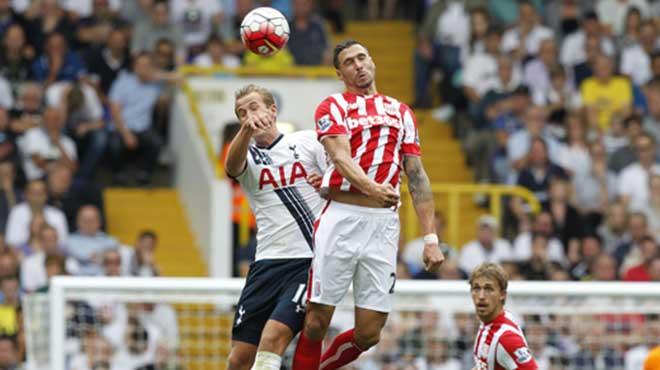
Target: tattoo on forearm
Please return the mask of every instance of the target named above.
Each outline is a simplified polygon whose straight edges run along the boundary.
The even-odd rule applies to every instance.
[[[416,158],[407,158],[404,162],[406,173],[408,177],[408,187],[414,204],[418,204],[433,200],[433,195],[431,191],[430,182],[422,166],[420,158],[414,157]]]

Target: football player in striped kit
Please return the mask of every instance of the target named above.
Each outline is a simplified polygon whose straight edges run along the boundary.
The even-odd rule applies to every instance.
[[[254,85],[247,85],[236,92],[235,111],[241,126],[228,151],[225,166],[227,174],[238,181],[247,195],[257,223],[257,248],[255,261],[250,267],[245,286],[238,303],[232,331],[232,348],[228,362],[228,370],[279,370],[282,361],[281,357],[294,335],[301,329],[305,313],[305,297],[307,278],[313,252],[312,247],[313,224],[322,206],[322,200],[312,179],[321,175],[326,167],[325,151],[311,129],[284,135],[279,132],[276,125],[277,107],[273,96],[267,89]]]
[[[483,263],[473,271],[469,281],[472,300],[478,317],[482,322],[476,338],[473,355],[475,363],[473,370],[537,370],[538,366],[529,349],[523,332],[510,313],[504,309],[507,294],[508,276],[502,267],[493,263]]]
[[[357,41],[350,40],[341,43],[334,49],[333,62],[339,79],[343,81],[346,91],[329,96],[319,104],[315,113],[317,136],[327,152],[330,161],[322,179],[321,192],[328,200],[316,224],[314,241],[315,251],[308,286],[308,305],[304,328],[294,355],[293,370],[336,370],[357,359],[361,353],[378,343],[381,331],[391,310],[396,280],[396,264],[400,227],[398,215],[399,191],[403,171],[408,178],[408,187],[425,241],[423,257],[426,269],[435,269],[444,259],[434,225],[434,202],[429,180],[422,165],[419,139],[414,114],[408,106],[391,97],[378,93],[375,84],[375,65],[367,49]],[[341,302],[352,282],[354,290],[355,327],[337,336],[322,355],[322,343],[336,306]]]

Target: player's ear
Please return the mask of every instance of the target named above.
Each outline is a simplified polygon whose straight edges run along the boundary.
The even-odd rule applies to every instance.
[[[339,69],[335,69],[336,74],[339,79],[339,80],[344,81],[343,76],[340,71]]]

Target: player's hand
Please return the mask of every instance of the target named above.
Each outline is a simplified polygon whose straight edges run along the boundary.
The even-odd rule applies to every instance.
[[[424,247],[423,256],[423,261],[426,271],[433,271],[439,267],[443,263],[445,259],[444,255],[441,249],[437,243],[426,243]]]
[[[385,208],[394,207],[398,206],[399,202],[399,195],[389,182],[388,184],[376,184],[374,187],[372,192],[368,195],[376,200],[380,204]]]
[[[314,188],[318,191],[321,187],[322,181],[323,176],[319,174],[315,173],[311,173],[311,174],[307,176],[307,182]]]
[[[247,122],[248,126],[254,130],[262,130],[270,128],[273,125],[274,121],[273,117],[269,114],[263,113],[256,113],[248,118]]]

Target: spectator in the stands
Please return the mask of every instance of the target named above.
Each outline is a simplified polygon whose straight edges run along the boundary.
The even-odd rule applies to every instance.
[[[5,370],[19,370],[21,369],[19,356],[18,345],[16,337],[5,334],[1,334],[0,337],[0,369]]]
[[[4,234],[11,209],[21,200],[22,192],[16,188],[15,180],[16,178],[16,173],[14,164],[10,162],[0,162],[0,230],[0,234]]]
[[[85,205],[92,205],[100,210],[102,218],[102,225],[105,225],[104,210],[104,203],[101,190],[94,183],[78,181],[74,182],[73,177],[73,171],[67,167],[62,165],[56,165],[48,172],[47,183],[49,196],[48,200],[48,204],[61,210],[65,214],[68,224],[71,228],[71,232],[75,230],[76,220],[77,215],[80,208]]]
[[[101,231],[101,216],[99,210],[95,207],[91,205],[86,205],[79,209],[77,220],[78,229],[70,237],[66,244],[67,249],[66,254],[76,259],[80,265],[78,274],[92,276],[102,274],[102,258],[105,252],[109,250],[117,250],[119,246],[118,241],[114,238]]]
[[[461,248],[459,260],[459,268],[469,274],[473,271],[475,267],[485,262],[490,262],[497,263],[512,260],[512,254],[511,244],[505,239],[497,237],[498,229],[499,226],[497,221],[493,216],[487,215],[482,215],[477,222],[477,232],[476,239],[469,242]]]
[[[652,78],[651,63],[651,56],[657,49],[657,42],[658,34],[655,24],[651,19],[643,22],[639,28],[639,33],[638,42],[633,45],[629,46],[622,51],[620,69],[622,73],[629,76],[636,85],[640,86],[648,82]]]
[[[470,54],[463,65],[462,74],[463,92],[469,101],[473,106],[478,104],[483,97],[490,89],[490,84],[486,81],[492,81],[496,78],[498,71],[498,57],[500,48],[501,36],[501,32],[498,28],[492,27],[486,31],[484,46],[484,50]],[[474,112],[473,116],[478,116]]]
[[[623,202],[632,209],[638,209],[643,208],[648,203],[649,197],[649,174],[660,174],[660,165],[656,161],[656,144],[653,138],[647,133],[642,133],[635,138],[634,146],[637,156],[637,161],[625,167],[619,175],[618,187],[617,191]]]
[[[42,124],[43,98],[43,90],[40,84],[32,82],[23,82],[18,89],[18,100],[16,105],[10,112],[10,127],[12,131],[19,135],[24,133],[30,129],[38,127]]]
[[[605,29],[607,33],[615,35],[621,35],[624,31],[625,19],[630,9],[637,8],[643,18],[649,15],[649,6],[647,0],[627,0],[623,1],[617,0],[603,0],[598,2],[595,9],[597,12],[601,23],[601,27]]]
[[[589,274],[590,268],[595,258],[603,252],[603,244],[601,238],[596,234],[589,233],[585,235],[579,244],[570,244],[566,254],[570,276],[573,280],[584,280]]]
[[[615,258],[605,253],[602,253],[595,257],[590,267],[590,276],[591,280],[598,281],[614,281],[618,279],[617,266],[617,262]]]
[[[518,10],[518,19],[516,25],[503,34],[502,47],[504,52],[513,53],[518,60],[522,61],[537,54],[542,41],[546,39],[553,38],[553,31],[541,24],[537,11],[534,6],[530,1],[521,1]]]
[[[632,114],[624,119],[623,124],[625,131],[625,144],[621,143],[619,148],[609,155],[608,168],[618,174],[627,166],[636,162],[637,160],[637,155],[635,147],[636,138],[643,132],[642,125],[642,118],[636,114]]]
[[[648,236],[642,238],[640,245],[640,250],[642,259],[642,263],[631,267],[623,272],[623,280],[628,281],[651,281],[651,277],[649,274],[649,267],[655,256],[656,256],[660,253],[660,249],[655,238]]]
[[[154,66],[158,69],[164,71],[173,71],[176,67],[175,47],[172,41],[165,39],[161,39],[156,42],[156,44],[152,54],[153,56]]]
[[[180,25],[176,24],[171,21],[170,6],[167,1],[154,1],[151,6],[150,17],[142,21],[137,23],[131,43],[131,53],[135,55],[142,52],[153,52],[156,46],[157,40],[167,39],[174,43],[177,54],[177,57],[180,62],[185,60],[185,45],[183,39],[183,32]]]
[[[551,179],[549,187],[549,200],[542,205],[545,210],[552,215],[554,230],[554,235],[558,237],[564,246],[567,246],[571,243],[578,242],[584,233],[584,227],[582,217],[570,203],[573,190],[569,181],[564,178],[558,177]]]
[[[646,215],[648,223],[649,234],[658,240],[660,240],[660,174],[651,174],[649,177],[649,201],[636,211],[640,211]]]
[[[617,264],[622,271],[639,264],[643,262],[641,250],[641,244],[645,237],[649,235],[648,221],[644,213],[638,212],[632,212],[628,220],[628,232],[629,238],[619,245],[612,254],[616,259]]]
[[[44,225],[39,232],[39,237],[42,249],[25,258],[21,263],[21,285],[22,289],[28,292],[32,292],[48,284],[48,274],[47,270],[46,259],[51,256],[59,256],[65,259],[65,271],[69,274],[77,274],[78,264],[76,260],[69,257],[65,257],[63,249],[58,240],[57,231],[52,227],[48,225]]]
[[[23,261],[27,257],[31,256],[35,252],[43,250],[41,235],[40,236],[41,231],[47,224],[44,217],[42,213],[35,213],[30,221],[29,230],[29,237],[27,242],[15,250],[19,261]]]
[[[549,188],[551,181],[557,178],[563,179],[567,178],[566,172],[559,166],[551,162],[548,156],[548,148],[546,142],[540,138],[533,138],[529,152],[525,161],[527,162],[518,175],[517,185],[524,187],[533,192],[537,199],[541,202],[545,202],[549,200]],[[515,198],[513,204],[513,209],[516,210],[516,216],[520,214],[518,207],[520,207],[519,198]]]
[[[170,0],[171,18],[174,24],[178,26],[182,30],[183,38],[183,42],[187,50],[189,56],[193,56],[202,51],[205,43],[212,34],[220,28],[223,16],[220,1],[188,0]]]
[[[53,35],[59,35],[64,37],[67,43],[74,42],[75,23],[68,18],[66,13],[60,5],[58,0],[42,0],[33,4],[39,9],[29,12],[26,17],[27,19],[26,34],[30,44],[35,47],[37,56],[41,54],[47,46],[48,40]]]
[[[241,59],[230,53],[222,39],[216,36],[211,36],[206,45],[206,51],[196,56],[194,60],[194,64],[201,67],[213,67],[236,68],[241,65]]]
[[[106,150],[108,136],[103,119],[103,108],[96,92],[91,86],[80,81],[72,82],[59,82],[50,86],[45,94],[48,105],[59,108],[65,117],[64,132],[75,141],[78,153],[80,153],[81,162],[77,174],[81,178],[88,181],[93,180],[98,166]]]
[[[550,71],[559,65],[557,58],[557,48],[555,40],[551,38],[547,38],[540,41],[538,52],[535,58],[525,64],[524,75],[524,83],[531,88],[534,102],[538,105],[545,104],[545,97],[548,91],[551,87]]]
[[[602,133],[606,133],[610,128],[612,118],[616,114],[623,116],[629,114],[632,108],[632,87],[630,82],[627,78],[614,75],[614,61],[609,57],[601,53],[595,60],[594,71],[594,76],[584,80],[580,86],[581,97],[586,110],[590,128],[598,130]]]
[[[47,200],[47,189],[45,183],[41,180],[32,180],[27,185],[25,195],[25,201],[16,205],[11,211],[9,215],[6,232],[5,239],[7,245],[17,248],[27,242],[29,237],[29,228],[33,215],[38,213],[42,213],[47,223],[56,229],[61,243],[66,244],[68,237],[68,228],[66,218],[62,211],[46,204]]]
[[[0,162],[8,161],[14,163],[19,163],[19,159],[17,147],[16,142],[16,137],[15,133],[11,130],[10,125],[10,121],[9,116],[6,110],[0,108]]]
[[[149,277],[158,276],[160,273],[155,260],[155,252],[158,245],[158,236],[153,230],[142,230],[139,234],[135,243],[134,248],[121,248],[120,251],[122,258],[122,267],[123,275]]]
[[[331,54],[329,46],[328,36],[325,29],[325,25],[321,18],[314,11],[314,1],[310,0],[293,0],[294,17],[290,24],[291,28],[290,38],[288,43],[288,47],[292,54],[297,65],[331,65]]]
[[[588,52],[589,48],[587,42],[591,37],[593,41],[592,50],[600,50],[608,56],[613,56],[615,53],[615,46],[611,38],[602,33],[597,13],[593,11],[587,11],[582,18],[580,28],[578,31],[566,36],[563,41],[559,57],[561,64],[567,68],[573,68],[588,60]]]
[[[574,200],[574,205],[580,213],[585,219],[585,230],[592,231],[596,230],[603,220],[603,218],[609,207],[615,199],[616,193],[617,179],[616,174],[607,169],[607,157],[604,146],[601,141],[596,140],[589,143],[589,153],[590,167],[587,173],[578,173],[573,176]]]
[[[605,219],[598,229],[597,232],[603,241],[603,250],[609,254],[614,253],[618,246],[628,241],[630,237],[628,233],[629,214],[625,205],[620,202],[615,202],[608,207]]]
[[[143,158],[142,165],[136,177],[140,184],[148,184],[154,171],[162,144],[162,140],[153,126],[152,117],[156,104],[162,92],[162,84],[157,78],[151,55],[145,53],[137,55],[134,60],[132,73],[122,73],[113,84],[109,96],[114,126],[115,130],[110,143],[114,181],[121,184],[127,182],[127,176],[124,172],[125,161],[124,153],[129,152],[140,154]]]
[[[127,27],[127,23],[117,15],[116,11],[111,8],[110,0],[89,0],[93,3],[91,14],[83,17],[77,24],[76,37],[78,44],[78,49],[83,51],[100,48],[105,42],[110,33],[115,29],[121,29]]]
[[[646,85],[644,90],[648,108],[648,114],[645,115],[643,119],[643,129],[651,135],[653,136],[656,142],[660,142],[660,76],[654,78]]]
[[[525,280],[549,280],[551,268],[550,267],[551,262],[548,257],[548,249],[549,239],[545,235],[537,234],[532,234],[532,252],[529,259],[521,264],[520,273],[524,276]]]
[[[19,271],[19,264],[17,260],[16,255],[14,252],[7,250],[3,249],[0,253],[0,277],[4,276],[17,275]]]
[[[89,74],[98,82],[103,102],[105,102],[111,86],[114,81],[122,69],[128,69],[130,60],[128,50],[128,44],[126,32],[122,30],[113,30],[107,37],[104,47],[93,50],[86,55],[86,63]]]
[[[28,180],[42,179],[54,165],[59,164],[66,166],[73,170],[77,169],[77,154],[75,144],[73,140],[62,133],[64,125],[64,119],[63,114],[58,108],[48,107],[43,114],[43,123],[42,127],[33,128],[26,132],[22,142],[23,159],[23,168]]]
[[[548,238],[548,256],[549,260],[561,263],[565,263],[565,257],[564,248],[560,240],[555,237],[553,222],[551,214],[543,210],[535,216],[532,224],[531,231],[526,231],[519,234],[515,239],[513,246],[513,259],[517,261],[525,261],[530,259],[532,255],[532,236],[536,234],[544,236]]]
[[[16,93],[20,84],[31,77],[31,64],[34,57],[34,49],[26,44],[26,37],[24,29],[18,24],[14,23],[7,28],[2,39],[2,47],[0,50],[0,75],[9,81],[12,87],[12,90]]]
[[[57,81],[72,81],[77,79],[85,73],[85,67],[82,59],[77,52],[70,50],[68,42],[62,33],[53,33],[48,35],[43,53],[35,60],[32,66],[33,75],[36,80],[42,82],[46,87]]]
[[[559,146],[557,157],[557,163],[569,173],[573,177],[585,176],[591,169],[591,159],[589,154],[588,141],[588,133],[581,115],[577,112],[571,112],[564,118],[566,129],[566,144]]]

